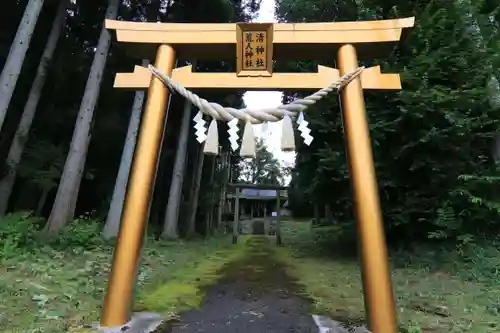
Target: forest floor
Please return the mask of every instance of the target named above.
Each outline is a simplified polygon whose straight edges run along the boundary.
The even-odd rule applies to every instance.
[[[33,253],[21,253],[0,263],[0,333],[62,333],[96,322],[100,313],[112,259],[112,247],[106,246],[98,247],[92,250],[82,250],[76,247],[63,252],[46,246],[38,249]],[[168,295],[163,295],[161,308],[168,308],[173,312],[197,306],[199,300],[194,296],[200,277],[209,283],[219,277],[215,273],[234,253],[227,238],[215,237],[206,241],[174,242],[157,242],[152,240],[147,242],[138,278],[137,306],[140,307],[143,299],[154,303],[155,293],[163,287],[171,289]],[[183,298],[186,303],[178,302],[183,293],[189,296]]]
[[[397,314],[402,332],[415,333],[427,332],[438,333],[490,333],[500,331],[500,290],[497,283],[500,272],[500,248],[496,243],[488,247],[476,247],[473,255],[467,256],[444,249],[433,250],[425,246],[413,253],[403,251],[391,254],[392,278],[397,304]],[[336,256],[331,253],[318,253],[310,236],[310,226],[289,221],[283,228],[284,239],[288,239],[284,249],[278,249],[281,260],[287,264],[289,274],[297,278],[305,288],[305,292],[314,302],[314,312],[321,314],[328,314],[331,318],[348,323],[364,323],[364,310],[360,269],[357,259],[343,255]]]
[[[226,320],[231,310],[242,318],[232,318],[237,323],[245,318],[247,323],[261,315],[260,307],[271,304],[266,310],[274,314],[286,332],[308,332],[314,328],[310,313],[327,315],[341,322],[356,324],[363,322],[364,310],[359,266],[356,260],[322,255],[309,251],[311,243],[309,223],[286,222],[283,228],[284,247],[249,241],[254,237],[241,237],[238,245],[232,245],[228,237],[215,237],[206,241],[180,242],[148,242],[138,280],[139,285],[134,310],[159,312],[165,314],[181,313],[180,320],[174,327],[173,332],[198,332],[204,315],[213,316],[209,321],[212,325],[224,327],[216,332],[255,332],[244,327],[231,331]],[[57,251],[48,247],[3,261],[0,267],[0,333],[28,332],[35,333],[58,333],[70,331],[96,321],[99,315],[111,261],[112,248],[103,246],[90,251],[77,250]],[[456,263],[443,264],[437,268],[416,257],[399,258],[393,269],[393,281],[398,303],[398,314],[402,330],[412,333],[421,331],[439,333],[459,332],[486,333],[499,331],[500,293],[495,282],[480,277],[479,271],[484,270],[484,258],[495,260],[488,269],[499,268],[499,258],[482,253],[483,259],[456,268]],[[274,295],[282,296],[273,305],[268,298]],[[259,332],[281,332],[263,330],[261,326]],[[262,325],[273,325],[277,323],[266,322]],[[427,255],[427,260],[432,261],[434,257]]]

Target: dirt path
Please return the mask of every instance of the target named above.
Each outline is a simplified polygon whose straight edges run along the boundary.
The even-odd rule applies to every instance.
[[[182,314],[180,323],[174,327],[172,333],[192,333],[196,332],[215,333],[234,333],[238,332],[253,333],[285,333],[298,332],[303,333],[318,332],[318,328],[311,316],[310,302],[299,296],[300,288],[286,273],[284,268],[273,256],[273,244],[269,244],[269,240],[265,237],[248,239],[248,252],[244,259],[227,265],[223,270],[223,279],[216,285],[209,289],[204,303],[201,308]]]

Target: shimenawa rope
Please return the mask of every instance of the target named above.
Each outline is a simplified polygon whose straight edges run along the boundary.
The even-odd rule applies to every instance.
[[[326,87],[304,98],[295,100],[288,104],[283,104],[277,107],[270,108],[266,108],[258,110],[246,108],[239,109],[228,107],[224,107],[218,103],[210,102],[200,97],[173,80],[153,66],[149,64],[148,69],[166,85],[169,90],[176,92],[188,100],[194,105],[203,113],[208,115],[217,120],[231,121],[235,118],[251,122],[253,124],[259,124],[265,122],[275,122],[280,121],[283,117],[288,116],[292,118],[320,100],[333,91],[339,91],[354,79],[360,75],[365,67],[360,67],[354,71],[347,73]]]

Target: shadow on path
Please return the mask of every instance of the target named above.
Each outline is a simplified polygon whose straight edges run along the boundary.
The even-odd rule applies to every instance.
[[[234,333],[238,332],[253,333],[289,333],[298,332],[303,333],[318,332],[318,328],[311,317],[310,310],[310,301],[300,296],[300,286],[290,277],[286,274],[284,265],[277,261],[274,255],[274,245],[265,237],[252,237],[247,240],[244,258],[228,264],[221,271],[222,279],[208,290],[205,300],[200,308],[182,314],[180,323],[174,326],[172,333],[192,333],[196,332],[217,333]]]

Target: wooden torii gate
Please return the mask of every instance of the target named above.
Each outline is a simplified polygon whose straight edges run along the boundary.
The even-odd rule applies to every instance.
[[[355,71],[358,67],[358,57],[362,60],[384,55],[400,40],[403,32],[414,25],[414,17],[394,20],[328,23],[268,24],[262,23],[240,24],[210,24],[142,23],[105,20],[106,29],[115,31],[117,40],[135,57],[155,59],[155,67],[186,88],[194,91],[214,89],[231,90],[315,90],[326,86],[346,73]],[[374,333],[397,333],[396,314],[375,174],[363,90],[401,90],[399,74],[382,74],[379,65],[365,70],[342,90],[343,121],[358,223],[365,305],[369,327]],[[164,124],[169,93],[164,83],[145,68],[136,65],[133,72],[116,74],[115,88],[148,89],[148,95],[133,163],[131,175],[101,319],[101,327],[115,327],[125,324],[129,319],[137,268],[139,260]],[[191,66],[175,68],[176,58],[190,59],[237,59],[237,73],[193,73]],[[273,60],[331,60],[336,52],[338,69],[319,66],[317,73],[273,73]],[[260,47],[259,51],[247,57],[246,47]],[[257,37],[261,43],[249,45],[252,37]]]

